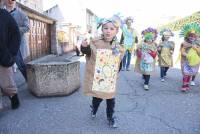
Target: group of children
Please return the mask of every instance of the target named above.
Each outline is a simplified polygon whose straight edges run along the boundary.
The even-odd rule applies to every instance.
[[[84,85],[84,93],[87,95],[92,96],[91,115],[92,118],[95,118],[99,106],[103,99],[106,99],[107,105],[106,109],[108,122],[111,127],[115,128],[117,127],[116,122],[114,115],[115,99],[116,83],[120,69],[126,67],[129,69],[129,66],[124,66],[122,62],[127,53],[127,48],[126,44],[121,44],[117,42],[116,36],[120,27],[122,31],[130,32],[118,16],[113,16],[112,18],[106,19],[102,19],[98,26],[99,28],[101,25],[102,36],[93,40],[89,42],[86,40],[82,42],[81,49],[82,53],[86,54],[86,67]],[[155,68],[156,58],[157,56],[159,60],[160,72],[161,81],[164,82],[168,69],[173,66],[173,59],[172,57],[174,50],[175,45],[173,41],[169,41],[169,38],[174,34],[168,29],[163,29],[160,33],[162,40],[158,45],[155,41],[157,37],[157,30],[152,28],[146,28],[142,33],[142,42],[137,46],[136,53],[137,58],[135,67],[135,71],[140,73],[143,75],[144,83],[144,89],[147,90],[149,89],[149,84],[150,76],[153,72]],[[180,33],[184,37],[184,41],[181,45],[180,51],[181,55],[181,67],[183,75],[183,83],[181,91],[189,90],[189,86],[188,84],[191,78],[191,76],[195,76],[197,74],[200,62],[200,46],[199,42],[200,32],[200,25],[195,23],[185,25]],[[132,34],[122,33],[125,35],[130,35]],[[134,44],[133,39],[131,44]],[[127,20],[124,22],[128,22]]]
[[[137,53],[137,57],[135,71],[141,73],[145,82],[144,83],[144,88],[145,90],[149,90],[149,83],[150,75],[154,72],[155,68],[156,56],[157,55],[159,63],[160,69],[160,77],[162,82],[164,82],[167,74],[168,69],[173,66],[173,56],[175,45],[174,41],[169,41],[169,38],[173,36],[172,30],[168,29],[164,29],[160,31],[160,35],[162,36],[161,41],[158,45],[157,45],[155,41],[157,36],[157,32],[156,29],[148,28],[142,32],[142,35],[143,39],[142,43],[138,45],[136,53]],[[184,38],[184,42],[180,45],[180,49],[181,67],[183,78],[183,83],[181,89],[184,92],[191,89],[189,87],[189,83],[191,80],[191,85],[195,85],[194,80],[194,79],[198,72],[200,63],[200,25],[196,23],[192,23],[190,24],[186,24],[181,30],[180,36]]]

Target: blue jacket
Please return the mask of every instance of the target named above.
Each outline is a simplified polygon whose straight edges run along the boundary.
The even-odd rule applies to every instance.
[[[10,12],[10,13],[14,18],[18,25],[20,32],[21,37],[21,41],[20,50],[23,58],[25,58],[30,55],[29,49],[29,45],[27,39],[25,35],[25,33],[29,32],[30,28],[29,24],[29,20],[27,16],[21,9],[17,8],[15,8],[15,9]]]

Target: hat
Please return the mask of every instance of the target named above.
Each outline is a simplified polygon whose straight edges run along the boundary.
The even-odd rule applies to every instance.
[[[132,24],[133,22],[133,17],[130,16],[128,17],[124,20],[125,22],[126,24],[128,20],[131,20]]]
[[[156,40],[157,36],[157,30],[150,27],[142,31],[142,37],[146,40],[151,40],[149,39],[153,40]]]
[[[162,29],[160,32],[160,35],[163,36],[174,36],[173,32],[169,29],[165,28],[166,29]]]
[[[200,36],[200,25],[197,23],[190,23],[185,25],[184,25],[181,30],[180,33],[180,37],[185,37],[183,38],[187,37],[185,38],[192,36]]]
[[[97,28],[98,28],[103,25],[105,25],[105,24],[110,22],[113,23],[114,26],[118,28],[122,26],[123,25],[122,18],[121,20],[120,16],[116,15],[114,15],[110,18],[97,18],[96,20],[97,24]]]

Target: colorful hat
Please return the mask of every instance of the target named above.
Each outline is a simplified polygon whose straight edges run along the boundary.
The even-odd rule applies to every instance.
[[[160,33],[161,36],[174,36],[173,32],[169,29],[167,28],[165,28],[161,30]]]
[[[105,18],[96,18],[97,25],[97,29],[98,28],[103,25],[110,22],[113,23],[114,26],[118,28],[122,26],[123,24],[123,22],[120,16],[118,15],[113,15],[112,17],[107,19]]]
[[[156,40],[158,32],[157,34],[157,30],[150,27],[148,28],[143,31],[142,32],[142,37],[146,40]]]
[[[130,16],[128,17],[124,20],[124,23],[127,23],[128,19],[129,21],[130,19],[133,24],[133,17]]]
[[[200,36],[200,25],[196,23],[191,23],[184,25],[180,32],[180,37],[185,37],[183,38],[187,37],[186,38],[190,36],[197,35],[195,36]]]

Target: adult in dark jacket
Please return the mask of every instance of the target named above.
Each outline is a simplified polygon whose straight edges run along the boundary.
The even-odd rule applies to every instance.
[[[19,28],[21,37],[21,41],[20,48],[16,57],[16,63],[19,69],[24,77],[24,78],[27,82],[27,80],[26,65],[24,61],[24,59],[28,57],[29,53],[28,49],[28,45],[26,39],[25,33],[29,32],[30,29],[28,16],[20,9],[16,7],[16,1],[14,0],[5,0],[5,7],[7,11],[11,14],[17,23]]]
[[[18,26],[14,19],[6,10],[2,9],[0,9],[0,53],[0,87],[3,94],[9,97],[11,101],[11,105],[12,109],[15,109],[19,107],[19,101],[17,93],[17,88],[13,78],[13,75],[12,66],[15,62],[16,56],[19,50],[20,44],[20,34]]]

